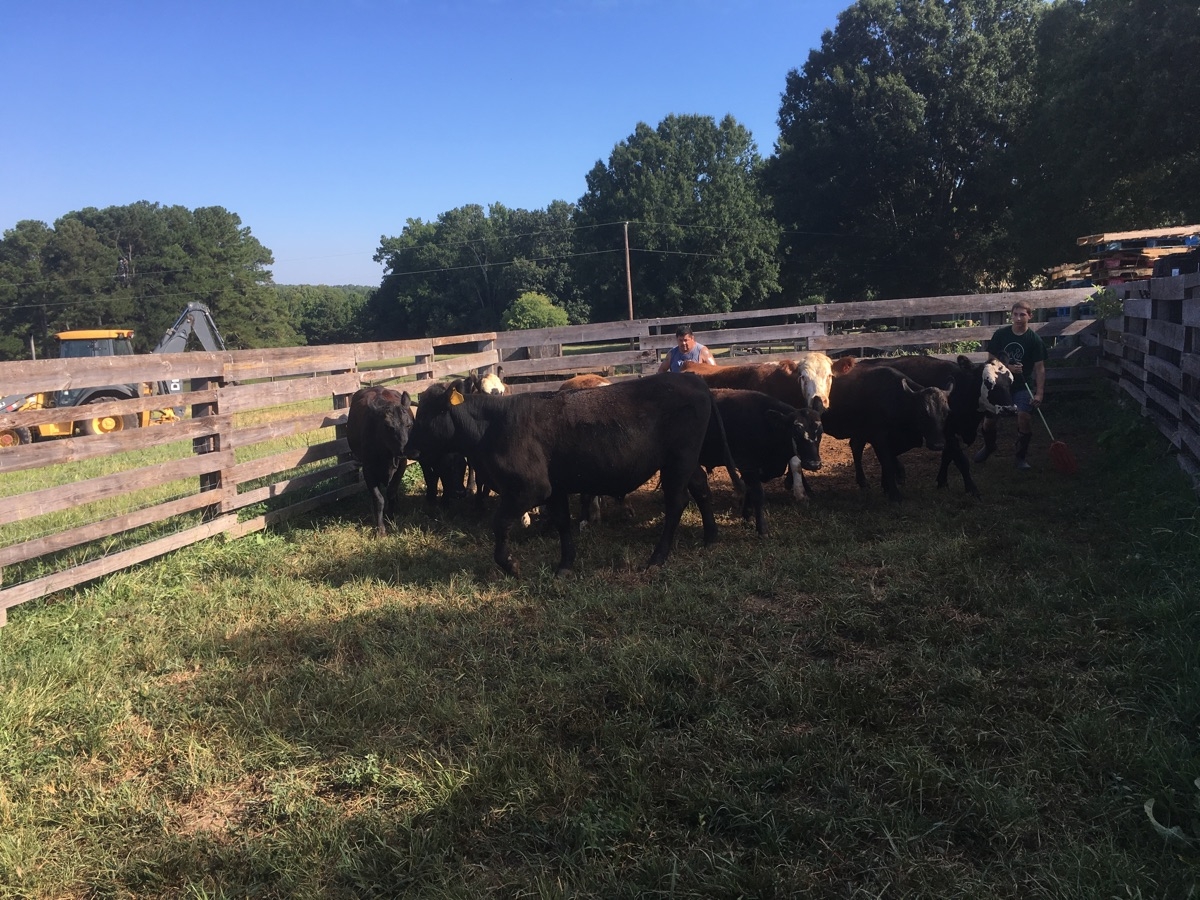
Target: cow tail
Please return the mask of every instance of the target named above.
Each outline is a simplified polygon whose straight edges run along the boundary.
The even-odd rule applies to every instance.
[[[725,466],[729,474],[735,493],[742,496],[745,492],[745,486],[737,469],[727,438],[722,417],[716,402],[716,398],[710,392],[711,414],[711,419],[716,422],[722,445],[722,450],[725,457]]]

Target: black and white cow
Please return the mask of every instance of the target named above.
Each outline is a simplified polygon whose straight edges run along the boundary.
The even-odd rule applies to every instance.
[[[508,575],[519,575],[519,567],[509,551],[509,531],[525,511],[545,504],[560,535],[559,575],[571,569],[576,553],[569,506],[571,494],[620,496],[630,493],[659,472],[666,510],[663,531],[647,565],[666,563],[689,492],[701,510],[706,545],[716,540],[717,532],[706,475],[698,462],[710,419],[720,415],[708,387],[697,377],[666,374],[630,381],[595,390],[557,392],[546,396],[524,394],[515,396],[465,395],[454,387],[423,395],[411,440],[421,453],[464,452],[500,496],[494,519],[494,560]],[[736,466],[728,453],[727,465]]]
[[[901,500],[898,483],[903,480],[903,469],[898,458],[900,454],[923,444],[930,449],[939,451],[943,448],[946,423],[950,411],[949,398],[952,381],[943,388],[935,387],[924,388],[896,369],[885,366],[855,366],[832,382],[830,408],[822,414],[822,422],[826,435],[849,441],[855,462],[857,483],[864,489],[867,485],[862,466],[862,452],[867,443],[873,447],[881,467],[883,489],[891,500]]]
[[[352,397],[347,417],[346,434],[351,452],[361,466],[365,482],[371,497],[377,535],[386,536],[385,516],[395,514],[402,477],[407,465],[408,444],[414,421],[411,410],[409,394],[378,386],[361,388]]]
[[[823,431],[820,416],[812,409],[799,409],[758,391],[717,388],[712,390],[720,414],[728,444],[746,487],[742,518],[749,519],[753,514],[758,534],[767,535],[764,507],[763,482],[791,473],[797,475],[794,490],[798,500],[805,496],[800,469],[814,471],[821,468],[820,443]],[[710,468],[722,465],[722,436],[711,423],[701,456],[702,464]]]
[[[953,463],[962,475],[965,490],[976,497],[980,494],[971,474],[964,447],[973,444],[985,416],[993,416],[1014,411],[1011,390],[1013,381],[1011,373],[998,359],[975,364],[967,356],[959,355],[956,362],[920,355],[902,357],[859,360],[856,367],[887,366],[898,370],[924,388],[954,384],[950,397],[950,414],[946,422],[945,439],[937,481],[939,487],[947,486],[949,466]]]

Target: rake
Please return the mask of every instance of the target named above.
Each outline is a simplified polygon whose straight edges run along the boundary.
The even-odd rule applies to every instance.
[[[1055,469],[1062,474],[1073,475],[1078,472],[1078,464],[1070,450],[1064,442],[1056,440],[1040,408],[1035,407],[1042,422],[1051,440],[1049,451],[1052,463]],[[1026,389],[1032,401],[1033,396],[1027,384]]]

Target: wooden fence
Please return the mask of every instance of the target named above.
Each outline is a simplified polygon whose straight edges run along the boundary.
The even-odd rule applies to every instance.
[[[112,433],[39,441],[0,452],[0,626],[9,608],[218,535],[238,537],[360,492],[363,488],[343,434],[348,397],[364,383],[400,384],[415,394],[441,378],[500,367],[518,391],[583,372],[602,372],[625,378],[656,369],[662,351],[675,344],[674,326],[688,321],[721,362],[765,361],[807,349],[863,355],[930,349],[951,353],[988,338],[1019,296],[1042,312],[1034,326],[1070,366],[1051,369],[1051,393],[1072,389],[1104,371],[1080,357],[1099,352],[1101,325],[1087,307],[1090,288],[851,303],[633,321],[518,332],[472,334],[410,341],[304,348],[0,363],[0,394],[52,392],[69,388],[182,379],[191,389],[170,399],[188,411],[179,421]],[[1192,353],[1197,322],[1193,313],[1187,333],[1171,331],[1170,348],[1188,358],[1168,408],[1193,427],[1187,446],[1195,449],[1197,357]],[[1120,362],[1124,373],[1135,363],[1143,368],[1141,393],[1158,403],[1161,380],[1157,331],[1149,328],[1145,348]],[[89,415],[127,415],[160,407],[161,396],[89,405]],[[0,427],[35,426],[71,418],[53,409],[0,415]],[[1190,388],[1191,403],[1177,399]]]
[[[1116,378],[1119,388],[1139,403],[1143,411],[1178,450],[1177,462],[1192,478],[1194,486],[1200,485],[1200,274],[1191,274],[1132,282],[1110,288],[1123,300],[1123,315],[1107,322],[1101,364]]]

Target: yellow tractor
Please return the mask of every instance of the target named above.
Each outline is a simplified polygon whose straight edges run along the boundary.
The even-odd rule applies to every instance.
[[[51,393],[17,394],[0,399],[0,414],[52,408],[66,409],[144,396],[179,394],[183,384],[175,380],[161,383],[144,382],[62,390]],[[80,418],[75,414],[70,421],[25,427],[0,427],[0,449],[28,443],[33,439],[82,434],[104,434],[154,423],[173,421],[179,417],[172,408],[125,415],[103,415]],[[60,346],[59,359],[71,359],[133,355],[132,339],[134,332],[129,329],[69,330],[56,334]],[[193,302],[188,304],[174,326],[167,330],[153,353],[181,352],[186,350],[189,338],[195,334],[203,349],[214,352],[225,350],[224,342],[212,319],[209,309],[203,303]]]

